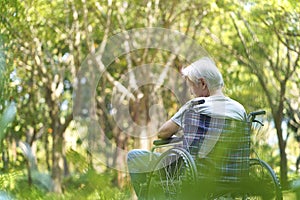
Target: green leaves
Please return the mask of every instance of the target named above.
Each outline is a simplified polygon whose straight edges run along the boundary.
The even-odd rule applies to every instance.
[[[11,102],[4,111],[0,118],[0,141],[5,137],[6,129],[9,125],[14,119],[17,111],[16,106],[14,102]]]
[[[16,114],[16,106],[14,102],[9,102],[7,105],[8,100],[8,96],[7,81],[7,77],[5,65],[6,63],[2,41],[0,36],[0,141],[5,137],[6,129],[9,125],[14,119]],[[3,106],[7,106],[4,109]],[[0,145],[1,147],[2,143],[1,141]],[[1,111],[3,111],[2,113],[1,115]]]

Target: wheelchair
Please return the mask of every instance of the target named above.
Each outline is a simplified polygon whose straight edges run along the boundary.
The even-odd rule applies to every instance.
[[[242,122],[233,120],[217,119],[213,119],[207,116],[198,114],[192,111],[188,111],[185,115],[183,131],[184,135],[181,137],[175,137],[165,140],[154,140],[152,151],[163,147],[169,149],[161,154],[159,158],[151,162],[151,170],[145,185],[146,199],[150,200],[165,199],[171,200],[178,199],[269,199],[282,200],[282,193],[280,183],[273,169],[264,161],[258,158],[250,158],[250,134],[252,130],[252,124],[257,123],[263,125],[260,121],[256,120],[256,116],[265,114],[265,111],[260,111],[249,113],[247,122]],[[210,136],[210,139],[205,138]]]

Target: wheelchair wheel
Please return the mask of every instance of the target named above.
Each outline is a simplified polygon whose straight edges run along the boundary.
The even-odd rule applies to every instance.
[[[147,199],[149,200],[164,199],[162,200],[168,199],[172,200],[176,199],[181,195],[183,188],[183,184],[192,184],[196,181],[197,175],[197,171],[196,166],[193,159],[187,151],[182,148],[175,147],[175,148],[170,149],[162,154],[157,161],[153,164],[152,171],[148,180]]]
[[[249,177],[250,179],[250,191],[247,199],[267,199],[282,200],[282,195],[281,186],[279,181],[275,173],[271,167],[265,162],[263,160],[255,159],[250,159]]]
[[[222,190],[219,188],[215,190],[220,192],[215,192],[209,195],[207,199],[214,200],[228,199],[241,200],[283,200],[282,193],[280,183],[274,171],[265,161],[257,159],[250,159],[249,166],[249,177],[246,181],[242,181],[238,184],[229,185],[229,184]]]

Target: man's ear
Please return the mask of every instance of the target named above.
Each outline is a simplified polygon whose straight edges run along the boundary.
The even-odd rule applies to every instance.
[[[199,80],[199,86],[203,87],[201,88],[203,89],[207,88],[207,84],[205,79],[203,78],[199,78],[198,82]]]

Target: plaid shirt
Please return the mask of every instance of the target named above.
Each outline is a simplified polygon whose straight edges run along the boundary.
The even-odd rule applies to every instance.
[[[250,128],[249,123],[242,121],[234,120],[230,119],[214,118],[198,113],[189,108],[183,115],[183,123],[184,139],[183,144],[184,148],[188,150],[196,162],[198,168],[199,176],[203,178],[215,179],[222,182],[230,181],[231,182],[240,180],[248,175],[250,147]]]

